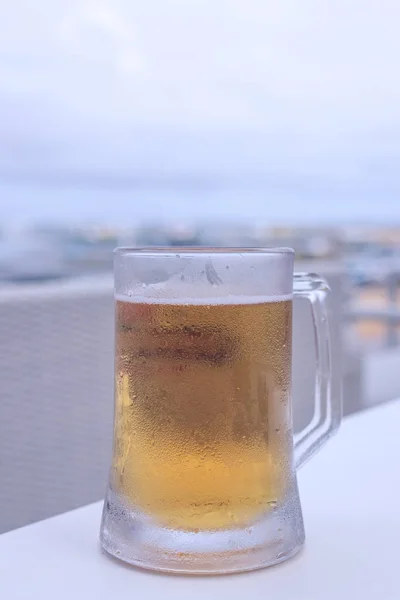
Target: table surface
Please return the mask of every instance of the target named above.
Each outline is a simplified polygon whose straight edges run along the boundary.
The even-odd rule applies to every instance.
[[[334,600],[355,598],[392,600],[400,598],[399,556],[400,522],[399,498],[400,490],[400,400],[346,419],[338,435],[299,472],[299,481],[307,538],[304,550],[292,560],[278,566],[250,573],[225,576],[203,577],[156,574],[129,567],[101,553],[98,542],[101,502],[0,536],[0,596],[5,599],[74,600],[78,599],[121,600],[136,598],[163,599],[237,599],[265,597],[274,600]]]

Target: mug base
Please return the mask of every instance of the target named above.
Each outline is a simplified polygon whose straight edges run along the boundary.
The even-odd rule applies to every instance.
[[[302,548],[304,541],[304,529],[296,484],[288,500],[267,513],[255,522],[244,528],[197,532],[171,529],[156,524],[147,516],[126,507],[118,496],[109,488],[104,506],[100,538],[103,549],[112,556],[132,565],[146,569],[181,574],[223,574],[255,570],[277,564],[291,558]]]

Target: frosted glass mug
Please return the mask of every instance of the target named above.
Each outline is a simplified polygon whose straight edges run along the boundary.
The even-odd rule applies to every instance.
[[[340,425],[341,401],[330,394],[331,376],[330,342],[326,303],[329,287],[319,275],[293,274],[294,253],[291,249],[161,248],[119,248],[115,254],[115,406],[113,456],[101,528],[101,543],[107,552],[131,564],[155,570],[189,573],[223,573],[250,570],[272,565],[292,557],[303,545],[305,536],[296,475],[297,468],[310,458]],[[291,395],[292,375],[292,297],[305,296],[310,302],[316,348],[314,417],[303,431],[293,436]]]

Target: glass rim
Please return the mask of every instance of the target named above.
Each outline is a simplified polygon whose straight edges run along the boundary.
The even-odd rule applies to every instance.
[[[221,255],[225,254],[230,255],[253,255],[257,254],[262,255],[294,255],[294,250],[289,247],[230,247],[208,246],[140,246],[136,247],[132,246],[119,246],[114,249],[114,255],[138,255],[142,256],[175,255],[180,255],[187,256],[193,254],[197,255],[216,254]]]

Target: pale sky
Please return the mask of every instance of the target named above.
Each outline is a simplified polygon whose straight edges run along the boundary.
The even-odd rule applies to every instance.
[[[18,0],[0,3],[0,218],[76,218],[123,218],[123,214],[151,216],[165,209],[182,216],[242,215],[303,218],[400,219],[400,38],[398,31],[400,4],[395,0],[159,0]],[[156,180],[158,186],[151,192],[146,187]],[[201,188],[193,195],[193,185]],[[180,186],[174,197],[176,181]]]

